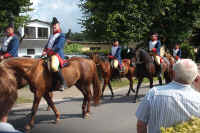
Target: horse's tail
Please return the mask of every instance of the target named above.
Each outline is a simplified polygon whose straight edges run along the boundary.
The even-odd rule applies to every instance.
[[[97,105],[100,103],[101,91],[99,78],[98,77],[96,65],[95,64],[95,68],[93,76],[93,96],[94,104]]]

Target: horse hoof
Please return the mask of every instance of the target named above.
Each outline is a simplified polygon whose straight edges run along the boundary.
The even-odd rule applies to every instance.
[[[58,124],[60,120],[60,118],[56,118],[56,124]]]
[[[50,111],[50,107],[47,107],[46,111]]]
[[[26,131],[30,131],[31,130],[31,126],[30,125],[26,125],[25,128]]]
[[[90,116],[87,112],[84,117],[84,119],[89,119],[89,115]]]

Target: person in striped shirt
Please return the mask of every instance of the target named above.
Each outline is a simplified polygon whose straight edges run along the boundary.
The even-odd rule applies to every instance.
[[[137,123],[137,132],[140,133],[154,133],[160,133],[160,127],[168,127],[174,125],[183,121],[187,121],[193,116],[200,117],[200,93],[198,92],[200,87],[200,77],[198,72],[198,68],[194,61],[190,59],[182,59],[174,65],[173,69],[174,71],[174,81],[166,85],[154,87],[149,91],[141,102],[136,112],[136,116],[138,120]]]

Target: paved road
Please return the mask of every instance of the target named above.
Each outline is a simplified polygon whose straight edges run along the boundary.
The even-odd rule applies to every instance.
[[[81,97],[66,99],[61,102],[57,102],[56,105],[58,109],[61,113],[61,121],[57,124],[54,123],[54,119],[55,119],[53,111],[46,111],[46,105],[41,105],[38,112],[37,111],[35,127],[31,131],[31,133],[136,133],[136,120],[135,113],[139,103],[132,103],[133,95],[126,97],[127,88],[123,88],[119,91],[115,92],[116,96],[111,101],[109,94],[103,99],[98,107],[91,107],[91,115],[89,119],[81,119],[81,109],[82,99]],[[17,129],[23,131],[24,126],[27,121],[26,115],[30,112],[30,108],[26,109],[21,109],[13,110],[9,115],[9,122],[13,124]],[[146,87],[140,89],[140,101],[147,91]]]

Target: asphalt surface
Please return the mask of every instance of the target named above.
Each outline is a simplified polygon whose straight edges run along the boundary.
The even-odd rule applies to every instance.
[[[56,106],[61,114],[61,119],[59,123],[55,125],[55,117],[53,111],[46,111],[46,105],[40,105],[37,113],[35,119],[35,125],[30,132],[33,133],[136,133],[136,124],[137,120],[135,116],[135,113],[139,103],[133,103],[133,99],[134,95],[133,96],[133,92],[129,97],[125,96],[128,88],[126,87],[115,92],[115,96],[112,100],[110,97],[110,93],[106,94],[100,105],[96,107],[91,106],[91,113],[89,119],[81,119],[81,113],[82,97],[68,98],[64,99],[64,101],[56,102]],[[12,110],[9,116],[9,121],[17,130],[24,131],[25,124],[28,122],[27,116],[30,112],[31,108],[18,109]],[[139,92],[139,102],[146,93],[148,87],[142,87]]]

